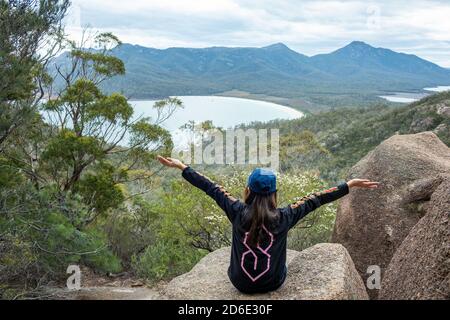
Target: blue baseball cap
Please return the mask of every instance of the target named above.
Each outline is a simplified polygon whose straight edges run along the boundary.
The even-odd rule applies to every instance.
[[[251,174],[248,179],[248,186],[253,193],[264,195],[268,195],[277,191],[276,186],[276,176],[274,172],[268,169],[260,168],[256,168]]]

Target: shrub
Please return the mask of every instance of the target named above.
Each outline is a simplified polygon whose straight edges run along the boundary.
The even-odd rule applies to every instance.
[[[21,288],[34,288],[50,280],[58,280],[66,277],[66,270],[69,264],[85,264],[103,272],[118,272],[121,268],[119,259],[109,250],[105,235],[94,227],[88,230],[79,230],[70,222],[75,217],[81,217],[85,215],[86,207],[75,199],[64,198],[59,194],[50,189],[37,190],[29,184],[17,185],[14,189],[0,190],[0,283],[4,286],[13,286],[17,285]]]
[[[151,281],[156,281],[173,277],[188,271],[205,255],[205,251],[203,250],[192,248],[172,242],[160,241],[151,246],[148,246],[144,252],[140,256],[134,255],[132,259],[132,266],[138,276],[146,278]]]

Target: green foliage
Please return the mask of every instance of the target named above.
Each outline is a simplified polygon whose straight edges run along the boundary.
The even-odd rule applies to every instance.
[[[297,132],[291,132],[284,134],[280,137],[280,158],[282,161],[281,166],[281,170],[285,171],[298,169],[301,163],[303,169],[316,170],[318,169],[313,165],[319,161],[332,158],[331,157],[330,151],[325,148],[314,133],[308,130]]]
[[[0,77],[2,80],[2,89],[0,92],[0,102],[25,99],[32,96],[33,90],[36,86],[35,79],[36,74],[43,70],[39,67],[43,61],[38,51],[43,40],[56,35],[59,31],[60,23],[66,12],[69,1],[40,1],[40,3],[33,1],[0,1],[0,62]]]
[[[0,78],[2,83],[0,93],[0,147],[8,138],[19,130],[33,117],[37,102],[43,97],[39,85],[48,81],[48,76],[45,71],[44,65],[58,52],[61,32],[61,23],[69,4],[69,0],[57,1],[29,1],[15,0],[13,1],[0,1]],[[43,48],[44,42],[47,48]]]
[[[78,155],[82,155],[84,159],[90,157],[99,158],[104,155],[100,142],[93,137],[87,136],[79,136],[73,131],[67,129],[59,131],[53,138],[52,136],[49,140],[47,146],[42,155],[42,161],[48,165],[53,172],[58,171],[66,172],[71,168],[77,165],[78,161]]]
[[[130,139],[130,145],[136,146],[135,149],[139,150],[151,148],[151,146],[156,144],[162,146],[157,149],[158,153],[162,153],[163,154],[168,152],[172,149],[173,145],[170,133],[158,125],[152,124],[147,121],[147,119],[141,119],[132,125],[130,129],[131,136]]]
[[[82,257],[80,262],[85,265],[90,267],[98,272],[105,273],[118,273],[123,269],[121,260],[117,256],[111,249],[108,240],[108,236],[103,232],[105,231],[95,228],[89,228],[86,232],[87,238],[88,236],[89,246],[85,248],[85,253]],[[78,250],[84,247],[81,245],[77,246]]]
[[[167,153],[172,147],[172,141],[169,132],[161,127],[159,123],[153,123],[148,119],[134,120],[133,109],[124,96],[118,93],[104,94],[99,86],[104,80],[124,73],[123,61],[110,55],[110,51],[121,42],[111,33],[96,34],[93,40],[98,50],[87,49],[72,42],[70,55],[72,67],[68,70],[58,67],[59,76],[63,78],[65,86],[42,107],[50,123],[51,128],[47,143],[38,151],[43,150],[41,160],[42,175],[50,176],[53,182],[64,192],[79,192],[87,205],[96,212],[87,221],[92,222],[101,214],[112,208],[116,208],[125,200],[126,186],[131,181],[139,181],[144,184],[152,174],[152,164],[156,152]],[[168,99],[157,104],[158,114],[182,105],[175,99]]]
[[[4,188],[11,188],[18,184],[24,180],[24,176],[17,172],[17,170],[8,159],[5,158],[0,156],[0,185]]]
[[[116,272],[121,269],[120,262],[114,254],[109,250],[103,233],[95,228],[81,231],[74,226],[73,217],[84,217],[88,209],[76,198],[69,195],[63,196],[51,189],[36,190],[33,186],[26,183],[17,185],[13,188],[1,188],[0,193],[0,264],[1,268],[0,283],[5,284],[23,284],[32,288],[43,282],[53,279],[60,279],[65,277],[66,268],[71,264],[85,264],[103,272]]]
[[[172,98],[159,102],[155,107],[160,115],[166,115],[166,118],[150,119],[133,119],[133,109],[126,98],[118,93],[104,94],[99,85],[107,79],[125,73],[123,62],[109,53],[121,42],[111,33],[100,33],[93,38],[96,51],[71,42],[71,67],[65,70],[62,65],[57,67],[59,77],[63,79],[64,85],[51,100],[42,106],[51,127],[45,145],[35,152],[42,152],[41,165],[42,175],[50,176],[52,181],[63,191],[81,192],[85,201],[96,213],[92,215],[93,220],[108,209],[115,208],[125,200],[124,193],[131,182],[139,181],[142,187],[148,188],[153,171],[155,153],[168,153],[173,146],[170,133],[159,125],[177,108],[183,106],[179,100]]]
[[[147,247],[141,255],[132,257],[132,265],[137,275],[146,278],[151,281],[156,281],[173,277],[188,271],[204,256],[204,251],[187,247],[174,242],[167,242],[160,240],[152,246]]]
[[[329,242],[334,225],[337,205],[333,203],[321,207],[308,215],[297,224],[290,232],[288,238],[288,248],[300,251],[318,243]],[[297,171],[282,174],[278,176],[279,185],[279,206],[286,206],[297,201],[303,196],[329,188],[326,184],[315,175],[308,173]]]
[[[231,244],[230,240],[231,230],[230,223],[225,215],[215,202],[205,195],[204,192],[196,188],[192,188],[186,181],[174,181],[168,190],[161,195],[155,209],[163,216],[160,225],[159,239],[163,239],[167,242],[172,241],[183,245],[206,250],[211,252],[225,245]],[[231,176],[227,178],[227,183],[236,178]]]
[[[153,229],[155,233],[155,239],[151,244],[144,248],[143,252],[134,255],[132,261],[132,267],[138,275],[153,281],[170,278],[185,272],[194,266],[206,253],[214,250],[224,245],[229,245],[230,225],[226,217],[212,200],[201,191],[197,189],[188,187],[187,182],[181,181],[178,176],[169,185],[169,190],[160,192],[155,200],[151,201],[149,211],[158,213],[153,222]]]
[[[55,91],[50,76],[45,73],[47,60],[40,59],[37,46],[27,51],[28,47],[36,45],[51,27],[39,31],[26,29],[36,27],[40,24],[17,26],[18,35],[7,34],[15,23],[11,17],[24,21],[19,12],[32,19],[49,19],[50,23],[59,23],[57,17],[43,17],[39,15],[56,15],[61,18],[67,5],[67,1],[0,1],[0,42],[6,46],[0,48],[0,75],[4,81],[0,95],[0,296],[14,297],[52,281],[63,281],[68,264],[81,264],[103,273],[120,271],[124,265],[129,268],[133,254],[142,253],[155,239],[154,225],[145,200],[135,200],[135,195],[147,193],[155,184],[154,156],[156,152],[168,153],[172,147],[171,135],[159,125],[182,103],[177,99],[167,99],[156,106],[161,117],[152,122],[148,119],[134,120],[132,107],[124,96],[118,93],[103,94],[100,84],[109,78],[124,74],[124,62],[108,53],[121,42],[111,33],[98,34],[94,39],[95,51],[69,41],[71,65],[68,69],[58,68],[58,74],[64,78],[64,86]],[[51,98],[45,103],[38,103],[45,92]],[[29,39],[29,35],[35,37],[36,43]]]
[[[123,62],[119,59],[115,57],[103,54],[104,52],[99,53],[83,50],[78,49],[74,49],[71,53],[72,56],[81,60],[88,62],[96,73],[104,75],[108,77],[112,77],[116,75],[121,75],[125,73],[125,68]],[[100,34],[97,38],[105,38],[101,41],[107,42],[112,39],[105,37],[105,34]]]
[[[152,205],[147,201],[137,196],[129,206],[128,211],[123,208],[118,208],[101,223],[105,232],[108,236],[108,242],[113,250],[121,259],[126,266],[130,266],[132,256],[142,253],[147,247],[156,243],[157,237],[159,218],[159,214],[153,210]]]
[[[120,185],[116,183],[115,176],[115,167],[111,164],[105,163],[101,163],[93,168],[93,172],[87,172],[76,185],[75,192],[79,193],[87,204],[91,208],[99,213],[104,213],[109,209],[118,208],[120,204],[122,204],[125,198],[124,192]]]

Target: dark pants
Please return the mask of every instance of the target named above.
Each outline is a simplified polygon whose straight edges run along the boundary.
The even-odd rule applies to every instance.
[[[228,269],[228,276],[230,280],[230,281],[237,290],[244,294],[261,294],[266,293],[277,290],[278,289],[283,285],[286,279],[287,273],[287,268],[286,265],[282,276],[281,279],[274,281],[274,283],[263,287],[258,287],[257,285],[245,287],[242,286],[237,283],[231,278],[230,269]]]

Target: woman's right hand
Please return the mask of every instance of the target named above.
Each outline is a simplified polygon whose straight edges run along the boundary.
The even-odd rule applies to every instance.
[[[168,157],[163,157],[159,155],[158,154],[157,158],[159,162],[165,166],[170,167],[177,168],[181,170],[183,170],[188,167],[179,160]]]

